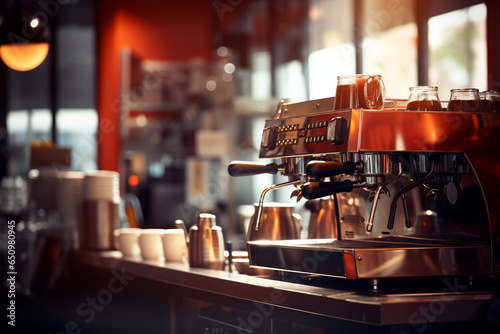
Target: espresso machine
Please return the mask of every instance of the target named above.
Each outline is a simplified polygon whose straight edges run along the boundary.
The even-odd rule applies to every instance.
[[[327,198],[334,203],[332,222],[337,225],[330,232],[313,239],[273,240],[248,240],[247,247],[251,266],[273,269],[278,271],[351,280],[370,280],[375,290],[380,279],[456,276],[472,279],[477,276],[498,278],[500,274],[500,180],[500,157],[496,146],[500,138],[500,115],[493,113],[439,112],[406,111],[397,106],[400,101],[387,99],[383,109],[355,109],[333,110],[334,97],[295,103],[280,102],[274,118],[265,122],[260,149],[260,158],[280,159],[278,163],[265,164],[235,161],[230,164],[228,170],[232,176],[254,175],[263,173],[282,174],[286,179],[281,183],[267,187],[262,193],[260,200],[261,207],[267,192],[277,188],[290,187],[290,195],[309,200]],[[254,228],[258,229],[267,222],[259,220]]]

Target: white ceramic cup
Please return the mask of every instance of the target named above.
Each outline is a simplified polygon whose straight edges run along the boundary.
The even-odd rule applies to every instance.
[[[120,231],[121,230],[117,229],[113,231],[114,241],[114,248],[118,250],[122,250],[120,249],[119,240]]]
[[[162,236],[166,229],[142,229],[140,235],[138,239],[142,258],[145,260],[157,260],[164,257],[163,256]]]
[[[124,257],[135,257],[140,255],[141,253],[138,241],[138,239],[141,233],[141,230],[137,228],[122,228],[117,230],[118,232],[118,241],[119,249],[122,253]]]
[[[166,229],[164,234],[162,235],[163,249],[165,260],[167,262],[187,262],[188,249],[186,241],[185,232],[181,229]]]

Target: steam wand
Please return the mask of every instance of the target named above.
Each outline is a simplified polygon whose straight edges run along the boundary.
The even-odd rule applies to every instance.
[[[232,161],[228,167],[228,173],[232,176],[247,176],[267,173],[271,174],[275,174],[279,171],[285,174],[287,170],[288,165],[284,163],[280,165],[275,164],[277,163],[265,164],[251,162],[239,161]],[[260,197],[258,210],[257,217],[257,221],[255,226],[255,230],[258,230],[260,227],[260,223],[264,199],[266,193],[271,190],[287,186],[296,184],[303,183],[302,177],[299,179],[286,182],[270,186],[263,190]]]
[[[403,193],[402,196],[403,207],[405,218],[405,225],[407,228],[411,228],[411,222],[408,211],[408,207],[405,193]],[[404,189],[404,188],[401,184],[400,190]]]
[[[293,180],[295,181],[290,181],[270,186],[264,189],[260,197],[258,210],[257,217],[257,221],[255,226],[255,230],[259,230],[260,227],[261,217],[263,206],[264,198],[267,192],[271,190],[283,187],[290,185],[294,185],[303,182],[300,180]]]
[[[379,198],[380,193],[384,187],[393,182],[401,176],[403,171],[401,162],[400,161],[398,165],[399,169],[398,174],[394,177],[379,185],[377,189],[373,200],[369,217],[366,229],[367,233],[372,231],[375,213]]]

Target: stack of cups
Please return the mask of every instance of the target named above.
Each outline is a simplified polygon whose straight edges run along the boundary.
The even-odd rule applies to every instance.
[[[59,172],[59,181],[57,184],[57,199],[56,199],[58,210],[60,214],[60,219],[63,224],[63,231],[71,242],[74,249],[79,248],[79,230],[81,223],[82,194],[84,176],[85,176],[84,172],[71,171]]]
[[[83,181],[83,212],[81,248],[91,250],[109,250],[114,249],[114,235],[113,231],[119,226],[119,205],[120,201],[119,180],[119,176],[118,172],[110,171],[95,171],[86,174]]]
[[[57,192],[52,190],[57,184],[59,173],[55,170],[51,168],[46,169],[33,169],[29,171],[28,175],[30,190],[30,199],[34,204],[37,209],[41,209],[45,211],[53,211],[57,209]]]
[[[119,173],[114,171],[108,171],[98,170],[100,171],[87,172],[84,179],[83,188],[83,192],[84,200],[97,200],[110,201],[114,202],[119,203],[120,199],[119,184]]]

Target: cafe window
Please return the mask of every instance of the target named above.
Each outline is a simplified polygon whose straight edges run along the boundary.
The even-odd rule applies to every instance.
[[[308,72],[309,98],[312,99],[330,97],[335,94],[336,84],[336,76],[355,73],[356,68],[355,57],[356,52],[354,42],[354,37],[352,33],[354,22],[354,8],[350,0],[314,0],[310,2],[309,13],[309,45]]]
[[[72,168],[78,170],[92,170],[97,169],[96,160],[97,153],[96,146],[97,113],[95,109],[59,109],[56,118],[56,127],[58,141],[58,145],[64,147],[70,147],[72,150]],[[8,142],[10,147],[9,174],[14,175],[20,172],[25,173],[29,170],[29,147],[31,143],[38,141],[46,141],[51,137],[52,125],[52,117],[50,109],[31,109],[27,110],[12,110],[7,114]]]
[[[386,85],[387,97],[405,98],[409,95],[408,87],[417,85],[417,45],[418,33],[415,9],[415,4],[413,0],[399,1],[382,1],[364,0],[360,9],[362,13],[361,20],[361,31],[357,31],[362,36],[362,72],[368,74],[381,74]]]
[[[306,85],[304,75],[304,71],[301,61],[295,60],[281,65],[277,67],[276,74],[277,82],[281,84],[277,87],[277,92],[278,96],[284,96],[289,99],[290,102],[307,100],[306,89]]]
[[[452,88],[475,87],[483,90],[487,89],[486,50],[486,6],[483,2],[475,0],[451,1],[407,0],[311,0],[309,8],[309,33],[308,83],[308,98],[312,99],[333,96],[335,92],[336,76],[355,73],[378,74],[382,75],[386,87],[387,97],[408,98],[409,86],[424,85],[437,85],[444,101]]]
[[[251,88],[252,98],[259,100],[269,99],[271,96],[271,85],[272,81],[271,76],[271,54],[267,51],[257,51],[252,54],[252,65],[251,84]]]
[[[51,113],[49,109],[22,109],[18,110],[12,110],[8,113],[7,118],[8,138],[10,159],[8,161],[7,171],[9,175],[14,175],[19,174],[19,171],[27,172],[29,161],[29,143],[39,140],[44,140],[50,137],[52,127],[51,120]]]
[[[59,146],[72,148],[72,168],[77,170],[96,169],[97,165],[97,111],[95,107],[95,29],[93,25],[93,0],[83,0],[65,4],[58,7],[56,24],[48,27],[52,30],[51,37],[55,39],[51,44],[48,56],[42,64],[33,70],[22,72],[7,70],[5,76],[6,86],[7,132],[6,151],[8,152],[7,175],[26,175],[30,164],[29,147],[35,140],[53,141]],[[34,12],[40,11],[40,7],[34,6]]]
[[[309,14],[309,46],[310,52],[308,61],[309,79],[309,95],[310,99],[334,96],[337,76],[356,73],[381,74],[384,80],[389,97],[399,97],[408,95],[408,87],[415,84],[417,80],[417,27],[414,0],[397,1],[377,0],[352,1],[342,0],[315,0],[310,3]]]
[[[448,99],[451,88],[474,87],[483,90],[487,90],[486,45],[486,4],[479,4],[474,6],[453,11],[432,17],[428,20],[429,40],[429,82],[439,87],[442,99]]]
[[[97,169],[97,145],[96,141],[97,135],[98,120],[97,111],[94,109],[59,109],[56,119],[58,145],[65,147],[71,147],[72,151],[72,168],[78,170],[93,170]]]

